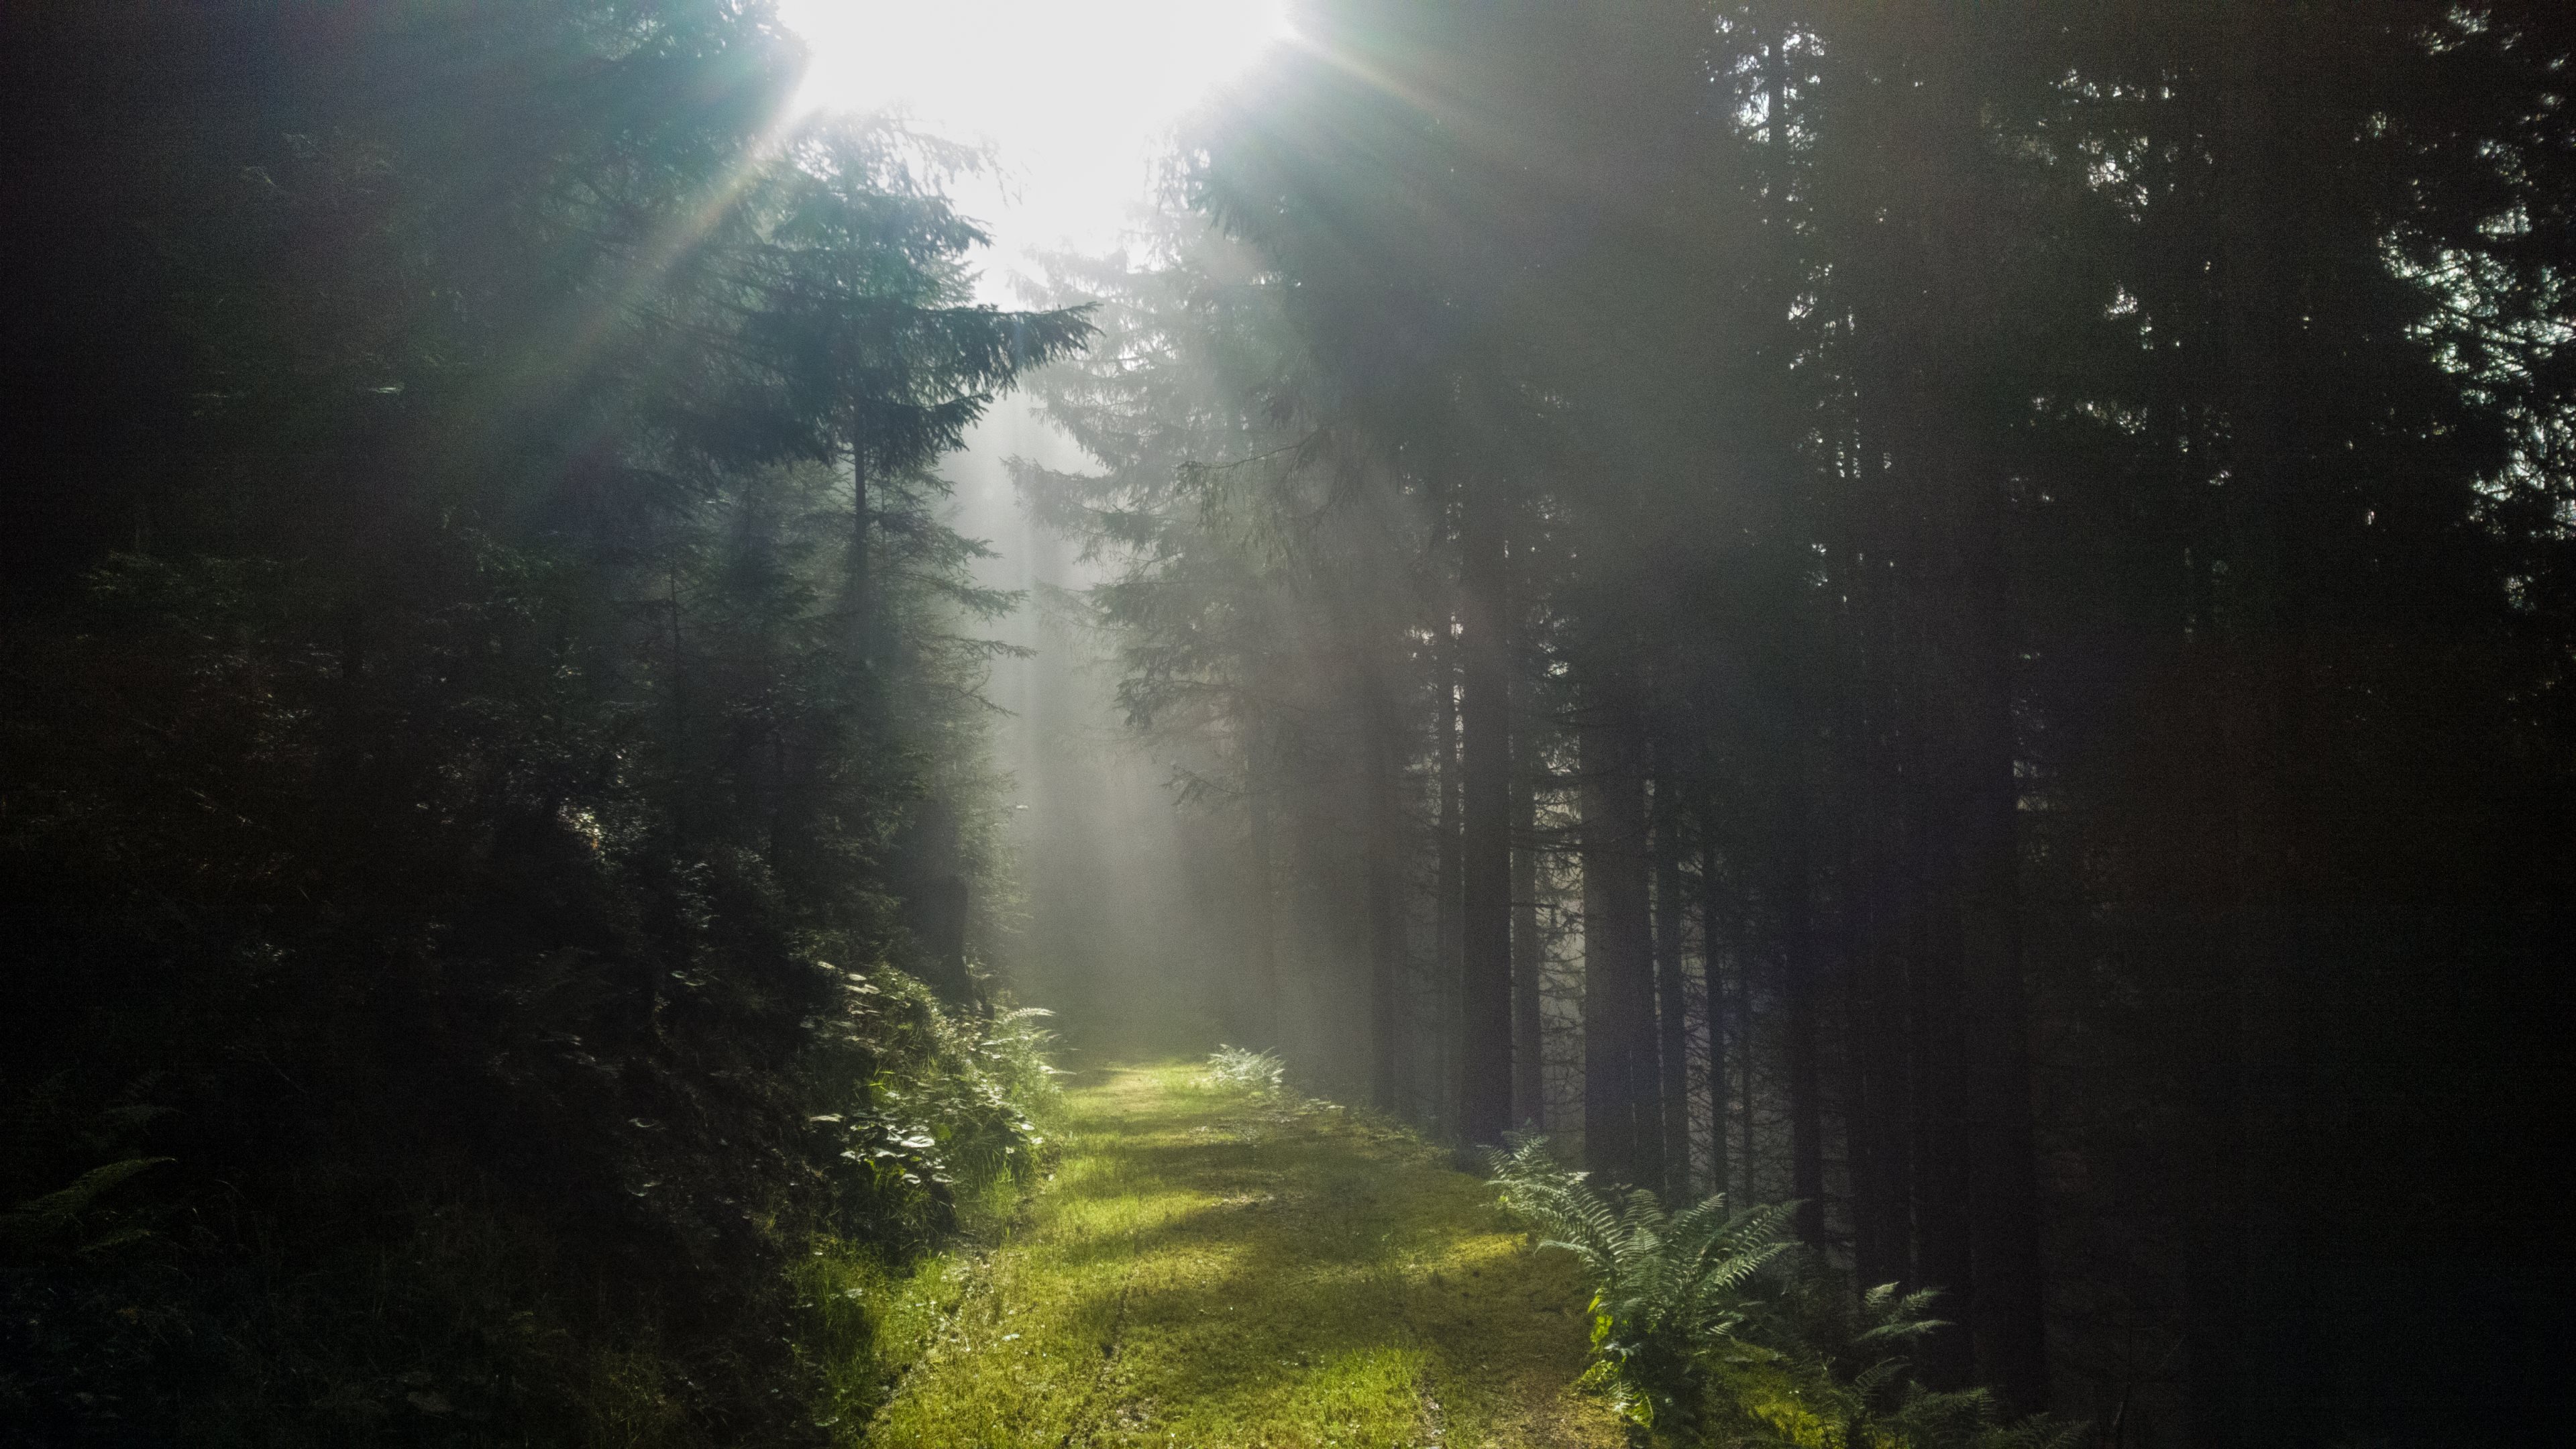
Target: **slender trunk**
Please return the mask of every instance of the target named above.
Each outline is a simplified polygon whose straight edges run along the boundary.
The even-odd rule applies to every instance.
[[[1921,1284],[1942,1291],[1937,1313],[1946,1326],[1927,1337],[1921,1362],[1928,1385],[1943,1390],[1964,1387],[1973,1379],[1973,1345],[1968,1326],[1974,1311],[1970,1210],[1971,1186],[1965,1124],[1964,1049],[1961,1042],[1958,931],[1943,852],[1926,834],[1916,850],[1917,887],[1925,904],[1915,945],[1912,979],[1915,1125],[1917,1265]]]
[[[1668,742],[1660,753],[1653,785],[1653,948],[1657,1001],[1658,1051],[1666,1196],[1676,1200],[1687,1199],[1691,1193],[1687,1075],[1687,1026],[1683,975],[1681,838],[1678,775]]]
[[[1964,1366],[2018,1411],[2046,1405],[2042,1262],[2020,936],[2017,745],[2007,481],[1980,381],[1996,368],[2000,213],[2007,200],[1988,183],[1978,10],[1919,1],[1896,9],[1867,63],[1887,77],[1877,118],[1897,147],[1880,199],[1891,223],[1882,230],[1875,323],[1881,384],[1868,432],[1893,456],[1896,481],[1922,506],[1907,557],[1928,667],[1921,720],[1930,725],[1922,883],[1931,906],[1913,980],[1916,1007],[1920,1265],[1925,1280],[1950,1292],[1942,1316],[1969,1325],[1967,1365],[1952,1333],[1930,1344],[1926,1363],[1936,1383],[1955,1383]]]
[[[1539,931],[1538,866],[1535,775],[1540,766],[1533,751],[1521,749],[1522,761],[1509,783],[1511,816],[1510,851],[1511,933],[1513,1118],[1524,1130],[1547,1131],[1543,1045],[1543,977],[1547,959]]]
[[[1848,567],[1858,646],[1855,668],[1865,726],[1860,736],[1862,789],[1855,894],[1862,918],[1851,964],[1857,996],[1855,1030],[1861,1044],[1854,1070],[1863,1103],[1855,1139],[1856,1265],[1864,1286],[1916,1282],[1912,1210],[1914,1191],[1914,1045],[1909,1034],[1909,965],[1920,927],[1912,840],[1914,779],[1907,752],[1916,746],[1908,648],[1898,607],[1898,582],[1885,567]],[[1865,467],[1853,480],[1857,504],[1876,525],[1861,530],[1859,546],[1877,560],[1902,551],[1901,507],[1878,470]],[[1854,420],[1853,454],[1861,459],[1873,456],[1866,408]],[[1860,387],[1871,396],[1887,381],[1883,366],[1865,366]]]
[[[2290,987],[2296,945],[2291,916],[2293,825],[2289,785],[2297,759],[2302,630],[2289,551],[2300,468],[2293,430],[2298,281],[2290,254],[2296,229],[2284,159],[2295,152],[2298,117],[2280,104],[2294,52],[2286,15],[2250,6],[2219,29],[2215,76],[2217,274],[2228,481],[2220,496],[2224,575],[2214,593],[2224,660],[2214,679],[2221,818],[2228,820],[2227,881],[2210,883],[2219,930],[2199,945],[2207,962],[2196,1007],[2190,1130],[2198,1159],[2184,1237],[2195,1259],[2187,1279],[2185,1338],[2189,1417],[2199,1443],[2223,1449],[2252,1440],[2254,1425],[2285,1409],[2263,1400],[2292,1374],[2280,1351],[2292,1313],[2270,1298],[2279,1278],[2265,1262],[2270,1199],[2256,1173],[2285,1168],[2296,1143],[2278,1091],[2296,1088],[2295,1054],[2283,1061],[2281,1032],[2297,1015],[2277,1009]]]
[[[1606,1180],[1645,1186],[1661,1180],[1661,1133],[1646,865],[1641,724],[1633,698],[1624,683],[1599,693],[1582,733],[1584,783],[1586,1154],[1589,1165]]]
[[[1699,894],[1702,946],[1701,967],[1707,1038],[1707,1080],[1711,1114],[1709,1183],[1712,1193],[1732,1192],[1728,1135],[1729,1112],[1728,1037],[1730,1014],[1721,965],[1721,910],[1718,881],[1718,860],[1709,808],[1704,799],[1699,807]]]
[[[1498,1143],[1513,1119],[1514,868],[1510,828],[1514,816],[1507,585],[1507,549],[1498,500],[1489,485],[1468,489],[1462,521],[1461,713],[1464,781],[1461,887],[1460,993],[1462,1012],[1459,1134],[1470,1142]],[[1535,1016],[1535,982],[1529,995]],[[1535,1061],[1534,1035],[1527,1046]]]
[[[691,837],[690,803],[689,708],[682,620],[682,607],[677,590],[676,569],[666,570],[666,603],[669,623],[670,665],[672,801],[671,827],[674,852],[686,851]],[[356,678],[356,665],[344,665],[344,675]]]
[[[1893,833],[1894,822],[1883,819],[1866,871],[1878,889],[1855,970],[1854,1032],[1858,1040],[1855,1068],[1861,1099],[1855,1130],[1856,1267],[1865,1285],[1915,1281],[1909,1208],[1913,1193],[1913,1159],[1909,1134],[1912,1111],[1909,1044],[1907,1040],[1905,928],[1910,916],[1904,901],[1902,856],[1884,836]]]
[[[1985,483],[1977,495],[1983,519],[1971,523],[1977,561],[1972,572],[1972,638],[1965,654],[1968,717],[1963,762],[1971,773],[1961,823],[1962,998],[1972,1117],[1972,1254],[1976,1290],[1973,1329],[1979,1378],[2017,1411],[2035,1412],[2048,1406],[2040,1208],[2038,1199],[2019,911],[2018,783],[2010,679],[2011,643],[1997,484]]]
[[[1782,919],[1784,1022],[1793,1196],[1798,1202],[1796,1228],[1802,1242],[1824,1244],[1824,1200],[1819,1003],[1822,973],[1813,920],[1812,869],[1808,839],[1810,829],[1804,784],[1792,784],[1793,797],[1784,822],[1786,836],[1777,895]]]
[[[1437,817],[1434,856],[1434,945],[1428,980],[1430,1031],[1424,1035],[1430,1070],[1420,1086],[1426,1096],[1426,1122],[1438,1130],[1453,1124],[1447,1097],[1457,1088],[1464,1004],[1461,998],[1462,862],[1457,646],[1454,627],[1444,631],[1434,649]]]
[[[1771,894],[1779,919],[1793,1196],[1800,1202],[1795,1225],[1802,1240],[1815,1245],[1823,1241],[1823,1157],[1817,1002],[1820,973],[1813,919],[1806,701],[1801,658],[1778,660],[1776,680],[1787,719],[1785,738],[1774,764],[1780,791],[1775,823],[1782,834]],[[1787,248],[1792,153],[1789,126],[1790,83],[1784,22],[1765,42],[1763,62],[1770,200],[1776,247]],[[1779,438],[1783,534],[1775,543],[1775,598],[1792,632],[1803,632],[1805,552],[1810,534],[1803,525],[1794,442]],[[1785,334],[1776,340],[1785,355],[1790,342]]]
[[[1627,1181],[1632,1177],[1634,1151],[1626,1120],[1626,1065],[1622,1057],[1622,991],[1618,980],[1619,962],[1610,902],[1613,847],[1610,817],[1615,791],[1608,782],[1610,735],[1604,727],[1588,723],[1577,732],[1581,824],[1580,853],[1583,948],[1582,1034],[1583,1083],[1582,1106],[1584,1159],[1589,1170],[1607,1180]]]
[[[849,563],[850,613],[850,651],[853,659],[863,670],[874,662],[874,600],[871,553],[871,512],[865,448],[854,427],[850,451],[854,492],[852,544]]]
[[[1746,921],[1746,910],[1740,906],[1737,913],[1739,928],[1734,937],[1739,944],[1733,976],[1734,1017],[1737,1045],[1734,1057],[1737,1078],[1735,1094],[1739,1137],[1737,1156],[1742,1172],[1741,1199],[1751,1203],[1758,1195],[1755,1113],[1755,1083],[1753,1037],[1753,954],[1746,946],[1751,934]]]
[[[1890,1201],[1892,1166],[1886,1132],[1896,1067],[1902,1060],[1881,1037],[1880,993],[1884,963],[1880,946],[1885,922],[1874,794],[1863,787],[1849,809],[1855,828],[1847,841],[1841,958],[1845,964],[1841,1015],[1847,1079],[1845,1120],[1852,1209],[1854,1271],[1862,1286],[1900,1280],[1905,1274],[1889,1269],[1902,1248]],[[1871,765],[1864,754],[1858,773],[1866,781]],[[1868,735],[1864,726],[1860,748],[1866,752]],[[1866,721],[1865,706],[1853,712]]]
[[[1246,873],[1245,967],[1250,979],[1254,1004],[1253,1038],[1277,1047],[1282,1033],[1279,972],[1275,947],[1273,833],[1269,787],[1256,748],[1248,751],[1246,793],[1248,819]]]
[[[1388,1113],[1401,1111],[1404,1085],[1403,981],[1408,966],[1403,913],[1403,881],[1408,857],[1404,847],[1401,747],[1393,710],[1379,679],[1363,681],[1366,746],[1364,892],[1368,922],[1371,1104]]]
[[[1969,1323],[1973,1310],[1969,1162],[1965,1124],[1964,1050],[1959,1017],[1960,936],[1944,831],[1944,794],[1933,778],[1935,748],[1930,729],[1932,643],[1919,599],[1899,597],[1896,617],[1906,621],[1899,640],[1906,702],[1900,718],[1907,818],[1915,825],[1906,842],[1907,888],[1915,908],[1908,916],[1910,1033],[1917,1282],[1942,1293],[1935,1312],[1946,1326],[1927,1337],[1920,1360],[1927,1385],[1946,1391],[1972,1383],[1974,1359]]]

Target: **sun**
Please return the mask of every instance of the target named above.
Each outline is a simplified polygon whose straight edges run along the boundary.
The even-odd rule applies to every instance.
[[[870,110],[892,105],[937,122],[1013,130],[1105,110],[1126,119],[1176,113],[1216,81],[1238,70],[1284,29],[1284,0],[820,0],[778,0],[781,19],[807,42],[813,56],[801,98],[804,104]]]
[[[1150,153],[1172,122],[1217,87],[1243,72],[1287,29],[1283,0],[777,0],[780,20],[806,42],[811,57],[799,97],[799,107],[900,112],[923,129],[990,146],[1007,180],[1007,215],[984,218],[1027,242],[1106,245],[1128,208],[1143,197]]]

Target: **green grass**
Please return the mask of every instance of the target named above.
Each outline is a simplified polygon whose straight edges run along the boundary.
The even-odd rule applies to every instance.
[[[881,1306],[910,1318],[911,1363],[866,1427],[864,1442],[907,1449],[1106,1449],[1110,1446],[1615,1446],[1625,1439],[1605,1405],[1569,1388],[1585,1364],[1584,1288],[1561,1255],[1535,1256],[1480,1182],[1410,1134],[1325,1104],[1199,1085],[1195,1066],[1120,1069],[1067,1096],[1060,1123],[1067,1146],[1055,1174],[983,1258],[939,1264],[900,1282],[877,1279],[851,1286],[896,1299]]]

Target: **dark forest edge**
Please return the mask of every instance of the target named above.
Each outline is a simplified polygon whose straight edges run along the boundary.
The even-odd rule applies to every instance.
[[[0,1006],[0,1435],[13,1444],[817,1444],[866,1406],[878,1309],[823,1295],[900,1272],[1036,1168],[1046,1077],[1034,1021],[973,972],[963,946],[992,850],[978,623],[1010,600],[974,589],[929,468],[1015,374],[1080,342],[1079,312],[1005,313],[970,303],[960,263],[981,238],[939,189],[963,155],[896,130],[825,118],[781,129],[797,55],[760,15],[720,3],[340,7],[103,5],[15,8],[4,50],[13,165],[7,618],[0,625],[0,850],[12,954]]]
[[[1185,127],[1163,210],[1122,257],[1063,259],[1034,297],[1097,300],[1101,345],[1034,381],[1091,465],[1020,470],[1025,496],[1111,575],[1083,601],[1121,653],[1120,706],[1184,777],[1212,857],[1230,846],[1234,951],[1207,985],[1230,1039],[1277,1047],[1339,1094],[1476,1143],[1536,1123],[1609,1184],[1800,1203],[1797,1236],[1868,1283],[1942,1287],[1950,1306],[1913,1355],[1925,1383],[2085,1420],[2121,1445],[2496,1443],[2559,1417],[2551,1364],[2576,1343],[2576,1259],[2529,1145],[2562,1135],[2576,872],[2576,526],[2576,8],[2540,3],[2014,5],[1844,0],[1450,5],[1311,0],[1259,74]],[[2464,1225],[2429,1250],[2413,1222]]]

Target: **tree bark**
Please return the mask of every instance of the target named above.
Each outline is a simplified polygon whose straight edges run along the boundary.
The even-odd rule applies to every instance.
[[[1957,928],[1936,851],[1926,846],[1919,866],[1926,874],[1927,904],[1915,950],[1912,986],[1915,1125],[1917,1266],[1921,1285],[1941,1291],[1936,1313],[1946,1326],[1927,1337],[1920,1361],[1928,1385],[1943,1390],[1965,1387],[1972,1381],[1974,1361],[1970,1324],[1974,1311],[1970,1205],[1970,1165],[1965,1122],[1964,1050],[1960,1041]]]
[[[1972,532],[1971,642],[1964,654],[1968,715],[1963,764],[1969,773],[1961,822],[1962,995],[1972,1121],[1972,1247],[1976,1305],[1972,1321],[1979,1377],[2012,1409],[2033,1413],[2048,1406],[2041,1219],[2034,1155],[2030,1067],[2020,932],[2017,750],[2012,716],[2011,643],[1998,484],[1980,486]]]
[[[1915,1283],[1910,1207],[1913,1195],[1911,1048],[1907,1035],[1905,946],[1910,912],[1904,881],[1910,874],[1902,855],[1901,824],[1883,809],[1860,871],[1874,889],[1854,969],[1853,1027],[1858,1046],[1854,1070],[1859,1099],[1854,1126],[1855,1265],[1865,1287],[1890,1282]]]
[[[1394,712],[1381,679],[1364,679],[1363,727],[1367,735],[1363,856],[1365,908],[1368,916],[1370,1081],[1372,1105],[1394,1114],[1402,1110],[1404,1069],[1403,982],[1407,967],[1403,902],[1407,855],[1404,837],[1402,748]]]
[[[1588,1166],[1606,1181],[1646,1186],[1660,1180],[1661,1129],[1652,1005],[1652,970],[1646,866],[1642,728],[1632,693],[1623,679],[1595,693],[1580,733],[1583,777],[1583,857],[1585,913],[1585,1152]]]
[[[1653,948],[1657,1005],[1657,1030],[1664,1181],[1661,1185],[1668,1198],[1679,1201],[1691,1196],[1687,1075],[1687,1025],[1683,973],[1680,790],[1668,735],[1663,741],[1653,783]]]
[[[1462,1083],[1465,1039],[1462,953],[1463,868],[1461,830],[1462,791],[1459,734],[1458,643],[1453,622],[1432,650],[1436,689],[1435,728],[1437,815],[1434,855],[1434,942],[1429,974],[1430,1031],[1424,1034],[1431,1059],[1422,1088],[1428,1097],[1426,1122],[1435,1132],[1458,1125],[1449,1098]]]
[[[1533,751],[1520,749],[1521,761],[1510,781],[1511,836],[1509,841],[1511,909],[1509,954],[1512,977],[1513,1119],[1524,1130],[1547,1131],[1543,1036],[1543,991],[1546,956],[1539,930],[1539,884],[1536,813],[1536,773],[1540,767]]]
[[[1814,927],[1808,790],[1793,762],[1784,771],[1789,796],[1782,823],[1784,838],[1776,892],[1782,932],[1783,1002],[1793,1197],[1798,1201],[1795,1227],[1801,1240],[1817,1247],[1824,1244],[1823,1124],[1821,1099],[1819,999],[1823,976]],[[1792,762],[1802,753],[1803,739],[1791,738]]]
[[[1462,520],[1461,709],[1464,784],[1461,877],[1460,991],[1463,1040],[1459,1055],[1460,1135],[1470,1142],[1497,1143],[1511,1124],[1513,1104],[1514,879],[1511,825],[1513,817],[1507,554],[1499,500],[1488,485],[1467,489]]]
[[[849,568],[849,645],[852,660],[863,670],[873,664],[875,617],[871,551],[871,520],[870,493],[864,444],[854,425],[850,448],[854,494],[852,539]]]
[[[1703,800],[1700,807],[1699,888],[1703,950],[1702,976],[1707,1028],[1707,1076],[1711,1109],[1710,1156],[1710,1191],[1725,1194],[1733,1191],[1728,1136],[1730,1114],[1729,1037],[1731,1014],[1722,964],[1721,902],[1719,896],[1719,861],[1708,804]]]
[[[1943,903],[1917,963],[1916,994],[1924,1054],[1923,1275],[1954,1294],[1944,1313],[1970,1324],[1974,1375],[2016,1411],[2047,1404],[2043,1267],[2021,951],[2018,745],[2014,719],[2016,649],[2007,527],[2010,498],[1995,405],[1977,385],[1998,366],[1999,228],[2007,200],[1990,185],[1983,115],[1989,65],[1972,9],[1917,0],[1884,13],[1868,65],[1883,79],[1880,124],[1898,141],[1883,186],[1887,213],[1875,331],[1880,338],[1881,404],[1867,431],[1893,453],[1897,481],[1924,506],[1908,558],[1931,663],[1923,716],[1930,729],[1926,833],[1934,838],[1923,885]],[[1955,1253],[1963,1212],[1968,1258]]]
[[[1245,965],[1252,989],[1254,1008],[1253,1038],[1277,1047],[1282,1030],[1280,986],[1275,937],[1274,886],[1274,834],[1269,787],[1259,743],[1262,729],[1257,722],[1247,727],[1245,799],[1247,810]]]
[[[2206,883],[2219,927],[2206,942],[2193,1002],[2190,1142],[2196,1159],[2183,1236],[2193,1259],[2186,1276],[2185,1352],[2190,1423],[2198,1443],[2222,1448],[2247,1443],[2278,1408],[2262,1400],[2284,1378],[2282,1304],[2271,1303],[2262,1243],[2271,1195],[2259,1183],[2257,1163],[2281,1168],[2294,1151],[2277,1088],[2257,1094],[2256,1082],[2296,1087],[2278,1035],[2296,1014],[2266,1008],[2284,999],[2295,970],[2290,894],[2295,846],[2289,784],[2296,766],[2302,635],[2288,550],[2300,469],[2292,421],[2299,286],[2289,251],[2296,231],[2284,166],[2299,119],[2280,104],[2294,54],[2289,7],[2250,7],[2230,14],[2213,36],[2215,232],[2227,482],[2219,492],[2223,576],[2212,589],[2222,666],[2213,673],[2217,814],[2228,826],[2227,880]]]

